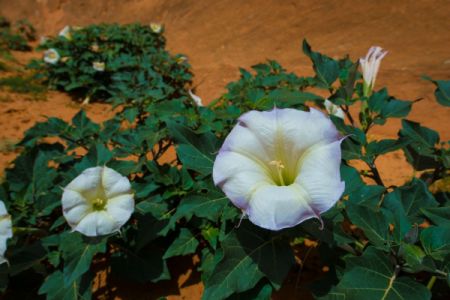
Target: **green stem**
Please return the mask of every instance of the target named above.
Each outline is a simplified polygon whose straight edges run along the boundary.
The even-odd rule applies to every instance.
[[[427,285],[427,289],[431,291],[432,288],[437,278],[435,277],[437,276],[432,276],[429,281]]]

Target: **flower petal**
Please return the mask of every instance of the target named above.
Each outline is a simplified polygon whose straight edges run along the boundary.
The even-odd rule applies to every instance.
[[[328,210],[339,200],[345,188],[345,184],[340,177],[340,168],[341,150],[340,146],[342,139],[329,144],[319,145],[310,149],[302,158],[302,162],[296,182],[309,194],[309,204],[315,212],[320,214]]]
[[[98,191],[101,187],[101,181],[102,167],[92,167],[94,168],[89,168],[85,170],[68,184],[65,189],[76,191],[82,194],[87,198],[96,197]]]
[[[119,229],[112,218],[104,211],[97,211],[87,214],[74,229],[74,230],[79,232],[87,236],[94,237],[92,236],[104,235],[112,233]]]
[[[119,228],[129,220],[131,216],[134,211],[134,200],[132,194],[126,194],[124,195],[118,196],[114,198],[109,199],[106,207],[106,211],[111,217]]]
[[[246,211],[251,222],[261,227],[272,230],[278,230],[289,227],[292,227],[300,223],[305,220],[319,216],[308,206],[308,194],[301,187],[296,184],[293,184],[289,186],[264,186],[258,189],[253,195],[249,203],[249,207]]]
[[[102,184],[107,198],[112,198],[122,194],[129,194],[131,191],[131,185],[127,177],[123,176],[119,173],[112,169],[107,167],[103,167],[102,176]]]

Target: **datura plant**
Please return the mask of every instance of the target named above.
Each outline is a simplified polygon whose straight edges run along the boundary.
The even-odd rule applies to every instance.
[[[186,57],[159,52],[164,26],[149,25],[101,25],[77,30],[70,28],[70,39],[64,34],[45,42],[43,49],[55,49],[61,57],[55,64],[39,62],[38,74],[70,93],[75,89],[93,96],[91,87],[111,98],[117,114],[101,123],[93,122],[82,109],[70,122],[52,117],[31,127],[18,145],[18,156],[6,171],[0,187],[0,197],[8,208],[0,207],[0,257],[9,263],[0,264],[0,288],[6,297],[17,299],[107,299],[115,296],[107,287],[111,286],[125,297],[132,281],[143,291],[138,298],[167,296],[174,289],[155,289],[159,283],[176,288],[182,266],[187,265],[202,288],[204,300],[237,299],[270,299],[280,288],[290,294],[321,299],[388,299],[397,300],[447,299],[449,295],[450,247],[449,148],[436,131],[407,118],[415,101],[401,100],[374,85],[384,52],[378,48],[372,49],[364,60],[334,59],[316,51],[304,40],[303,51],[313,64],[314,76],[300,76],[285,69],[274,60],[254,65],[251,70],[240,69],[240,79],[228,84],[226,93],[215,100],[201,99],[190,90]],[[394,180],[377,167],[379,158],[389,153],[410,165],[411,174]],[[372,134],[372,127],[383,125],[392,118],[400,118],[398,135],[382,138]],[[450,90],[449,81],[426,79],[436,86],[435,99],[448,107]],[[157,56],[140,56],[140,48]]]

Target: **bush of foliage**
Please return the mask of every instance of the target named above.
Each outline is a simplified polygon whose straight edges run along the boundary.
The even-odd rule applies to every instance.
[[[158,282],[172,278],[168,263],[178,256],[197,255],[200,259],[197,267],[204,285],[203,299],[270,299],[272,292],[281,288],[290,270],[300,269],[294,254],[308,240],[316,241],[320,264],[328,266],[329,272],[319,276],[308,287],[317,299],[430,299],[448,296],[450,261],[450,239],[449,200],[447,192],[430,188],[448,180],[449,150],[440,140],[437,132],[406,118],[415,102],[391,97],[386,89],[374,90],[366,87],[356,63],[347,57],[337,60],[313,51],[305,41],[302,50],[312,60],[315,77],[301,77],[287,72],[274,60],[253,67],[254,72],[241,70],[241,79],[228,85],[228,92],[209,107],[196,106],[188,96],[154,98],[155,87],[142,88],[151,97],[144,101],[127,101],[117,115],[101,124],[92,122],[82,110],[69,123],[57,118],[51,118],[30,128],[21,142],[22,152],[6,172],[5,180],[0,187],[0,195],[12,219],[14,234],[9,240],[5,256],[9,263],[0,265],[1,289],[9,296],[23,299],[38,294],[51,299],[91,299],[93,277],[98,266],[107,266],[112,276],[138,282]],[[212,176],[214,162],[224,140],[235,125],[237,117],[248,111],[290,108],[307,111],[313,105],[330,108],[324,97],[314,94],[314,89],[324,89],[335,110],[342,110],[346,122],[335,113],[329,116],[343,137],[340,173],[346,187],[339,201],[321,216],[322,224],[316,219],[311,219],[291,228],[275,231],[263,229],[251,223],[214,183]],[[160,36],[138,25],[131,25],[149,39],[128,32],[113,42],[121,27],[101,25],[73,32],[71,41],[60,37],[49,41],[44,48],[52,47],[61,52],[61,57],[78,57],[56,65],[40,65],[51,83],[66,90],[86,87],[86,94],[93,95],[102,92],[116,96],[119,74],[130,76],[151,71],[136,61],[156,59],[169,69],[158,70],[159,83],[176,90],[190,79],[186,67],[154,47],[165,44]],[[136,205],[130,220],[117,233],[88,237],[71,230],[62,213],[61,198],[65,187],[84,170],[98,166],[107,166],[130,179]],[[400,148],[414,169],[411,180],[400,186],[386,186],[376,167],[377,158]],[[373,140],[369,136],[371,128],[384,124],[390,118],[402,118],[402,126],[396,139]],[[448,106],[449,85],[448,81],[435,81],[437,101]],[[92,62],[98,59],[105,60],[107,76],[103,77],[92,71]],[[153,59],[142,48],[122,47],[124,39],[135,45],[149,45],[148,51],[158,53]],[[92,53],[90,48],[95,41],[107,54]],[[367,166],[364,170],[352,167],[355,160]],[[352,113],[355,103],[361,104],[358,116]]]
[[[165,48],[166,43],[163,33],[163,27],[155,24],[151,26],[136,24],[123,25],[113,24],[100,24],[81,28],[77,27],[65,27],[58,36],[47,38],[39,45],[38,50],[45,50],[43,59],[33,61],[29,66],[38,72],[38,76],[48,82],[49,87],[65,91],[88,102],[90,99],[107,101],[117,105],[123,103],[134,101],[148,101],[148,99],[171,99],[186,94],[184,90],[191,80],[192,76],[188,62],[184,55],[171,55]]]

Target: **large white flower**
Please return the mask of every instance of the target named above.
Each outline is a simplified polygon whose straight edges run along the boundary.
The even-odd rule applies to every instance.
[[[332,102],[325,98],[324,105],[329,115],[333,115],[342,119],[345,119],[345,114],[343,110],[337,105],[333,104]]]
[[[4,256],[7,246],[7,239],[12,237],[13,236],[12,229],[12,224],[11,217],[7,212],[6,208],[3,202],[3,201],[0,200],[0,264],[7,262],[6,258]]]
[[[213,172],[214,183],[221,188],[230,200],[245,213],[254,224],[267,229],[276,230],[295,226],[303,221],[314,217],[320,220],[320,214],[331,208],[342,195],[345,185],[340,179],[341,137],[330,119],[314,108],[307,112],[292,109],[274,109],[268,112],[251,111],[241,116],[237,124],[227,137],[214,163]]]
[[[93,167],[85,170],[65,187],[62,197],[62,203],[63,213],[68,223],[74,231],[77,231],[87,236],[93,236],[106,235],[118,231],[129,219],[134,210],[134,198],[129,180],[111,168],[105,167]]]
[[[44,52],[44,58],[43,58],[46,63],[51,64],[55,64],[59,61],[60,57],[59,53],[54,48],[50,48]]]
[[[363,91],[365,96],[369,96],[375,85],[376,78],[380,65],[381,61],[388,52],[377,46],[372,46],[369,50],[365,58],[360,58],[360,63],[362,70],[364,83],[363,86]]]

